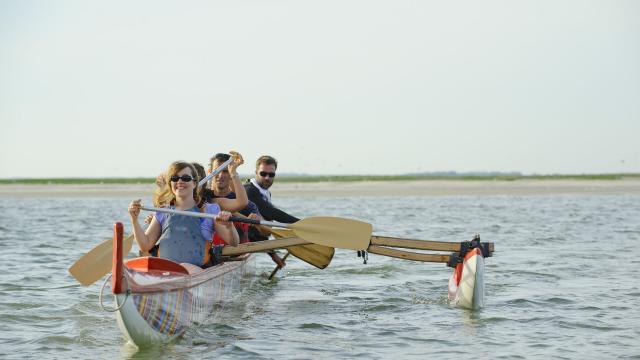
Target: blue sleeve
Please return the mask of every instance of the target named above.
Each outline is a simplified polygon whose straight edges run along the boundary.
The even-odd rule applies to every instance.
[[[213,240],[213,235],[215,231],[214,227],[215,223],[213,219],[206,218],[201,221],[200,225],[203,237],[208,240]],[[220,211],[220,207],[216,204],[211,204],[207,203],[205,209],[205,213],[210,214],[217,215]]]
[[[248,205],[243,209],[239,212],[245,216],[248,216],[253,213],[257,214],[261,216],[261,215],[256,204],[250,200],[248,201]]]
[[[214,203],[207,203],[206,206],[205,212],[209,214],[212,214],[217,215],[221,210],[218,204]]]
[[[154,215],[155,218],[158,223],[160,224],[161,228],[162,228],[166,219],[166,215],[165,213],[157,212]]]

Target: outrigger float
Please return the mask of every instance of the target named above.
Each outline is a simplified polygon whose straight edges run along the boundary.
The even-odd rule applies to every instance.
[[[313,230],[298,228],[293,237],[243,244],[233,247],[224,247],[222,253],[225,262],[191,275],[184,266],[169,260],[153,257],[140,257],[124,261],[123,254],[129,253],[131,237],[123,244],[123,223],[115,223],[114,229],[111,283],[111,290],[115,298],[115,311],[120,329],[129,341],[139,347],[145,347],[160,343],[170,342],[195,324],[201,323],[224,304],[239,296],[244,285],[249,282],[242,279],[255,272],[251,254],[272,249],[292,249],[310,244],[318,244],[315,238],[308,239],[306,231]],[[480,309],[484,304],[484,259],[493,255],[494,243],[481,243],[478,234],[472,240],[458,243],[407,239],[369,235],[368,246],[358,252],[366,258],[369,253],[416,261],[444,263],[455,269],[449,281],[448,294],[450,304],[467,309]],[[396,248],[449,252],[445,254],[403,251]],[[81,282],[80,277],[71,267],[70,272]],[[348,244],[347,249],[362,245]],[[100,298],[102,304],[103,285]],[[233,218],[237,221],[250,221]]]

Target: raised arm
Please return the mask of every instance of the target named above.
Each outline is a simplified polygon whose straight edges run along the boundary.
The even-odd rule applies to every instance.
[[[229,165],[228,169],[232,182],[232,187],[236,194],[236,199],[218,198],[215,200],[222,209],[231,212],[237,212],[245,208],[248,204],[248,198],[245,190],[241,183],[239,175],[237,173],[237,168],[244,163],[242,156],[238,152],[230,151],[231,156],[234,161]]]

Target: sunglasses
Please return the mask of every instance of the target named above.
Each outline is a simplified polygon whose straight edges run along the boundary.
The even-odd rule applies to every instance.
[[[277,175],[276,174],[275,172],[269,172],[262,171],[258,173],[261,177],[265,177],[269,176],[269,177],[273,178]]]
[[[174,175],[170,177],[171,182],[177,182],[180,180],[182,180],[184,182],[190,182],[195,180],[192,176],[188,175],[184,175],[180,176],[176,175]]]

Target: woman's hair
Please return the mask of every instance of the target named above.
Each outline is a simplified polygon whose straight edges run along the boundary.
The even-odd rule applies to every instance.
[[[192,164],[197,173],[198,178],[199,180],[198,181],[205,178],[206,177],[206,173],[204,168],[200,163],[196,162],[192,162]],[[204,192],[206,186],[202,186],[202,187],[197,186],[197,197],[195,194],[194,197],[200,208],[201,204],[199,204],[198,197],[203,201],[203,190]]]
[[[198,183],[199,179],[195,167],[190,163],[182,161],[177,161],[172,163],[164,173],[165,179],[165,183],[163,187],[157,189],[154,194],[153,201],[154,204],[164,204],[173,205],[175,202],[175,195],[171,189],[171,182],[170,180],[171,176],[176,175],[185,168],[189,168],[192,176],[196,184],[194,188],[193,195],[195,201],[199,207],[201,202]]]
[[[196,171],[199,179],[200,180],[207,176],[204,168],[202,165],[197,162],[192,162],[192,164]]]

